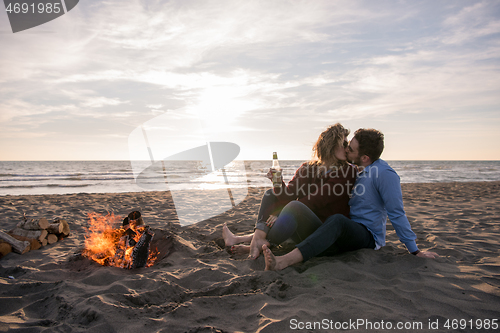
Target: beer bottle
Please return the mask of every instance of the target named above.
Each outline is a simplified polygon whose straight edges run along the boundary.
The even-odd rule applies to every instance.
[[[279,164],[277,156],[277,152],[273,152],[273,156],[272,173],[272,177],[273,187],[277,188],[281,188],[282,186],[282,170]]]

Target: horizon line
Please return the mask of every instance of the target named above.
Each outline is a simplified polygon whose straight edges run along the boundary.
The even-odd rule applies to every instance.
[[[0,160],[0,162],[119,162],[132,161],[129,159],[96,160],[89,159],[84,160]],[[469,160],[447,159],[381,159],[387,161],[427,161],[431,162],[438,161],[461,162],[500,162],[500,159],[473,159]],[[235,159],[234,161],[272,161],[272,159],[247,159],[243,160],[239,159]],[[278,161],[309,161],[312,159],[281,159]],[[138,162],[151,162],[151,160],[132,160]],[[170,160],[173,161],[196,161],[194,160]],[[154,162],[165,161],[163,160],[159,160]]]

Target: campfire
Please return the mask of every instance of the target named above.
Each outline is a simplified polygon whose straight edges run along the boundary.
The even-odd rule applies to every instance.
[[[140,212],[136,211],[131,213],[122,221],[121,217],[110,213],[104,216],[96,213],[89,213],[89,225],[85,239],[85,247],[82,254],[86,257],[104,266],[113,266],[127,269],[131,269],[145,267],[151,267],[155,262],[159,253],[157,248],[150,249],[153,238],[155,234],[148,226],[144,225]]]

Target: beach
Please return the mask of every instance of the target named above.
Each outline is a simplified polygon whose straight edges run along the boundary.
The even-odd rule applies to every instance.
[[[0,259],[0,331],[25,332],[284,332],[290,331],[325,332],[343,331],[362,332],[422,332],[451,331],[456,332],[497,331],[500,318],[500,206],[500,181],[486,182],[418,183],[402,183],[405,209],[421,250],[432,250],[441,256],[436,259],[425,259],[410,255],[388,222],[386,246],[377,251],[365,249],[330,257],[319,257],[277,272],[264,270],[264,257],[253,260],[229,254],[224,248],[221,236],[224,222],[234,234],[245,234],[253,230],[261,198],[266,188],[249,188],[247,198],[233,209],[204,221],[185,227],[178,224],[173,201],[169,192],[154,192],[0,196],[1,229],[7,231],[15,227],[25,212],[28,218],[66,219],[71,227],[71,235],[56,243],[22,255],[11,253]],[[106,214],[110,212],[123,217],[133,210],[140,210],[145,223],[155,229],[171,232],[174,236],[174,251],[151,267],[131,270],[102,266],[78,255],[83,248],[89,213]],[[294,245],[288,244],[272,251],[279,255],[292,249]]]

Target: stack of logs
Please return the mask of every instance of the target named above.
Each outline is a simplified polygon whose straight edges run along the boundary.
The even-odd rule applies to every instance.
[[[66,220],[62,219],[56,219],[52,224],[46,218],[35,219],[29,220],[25,217],[17,226],[16,228],[7,233],[0,230],[0,258],[10,252],[13,251],[17,253],[23,254],[31,250],[36,250],[47,245],[53,244],[70,234],[70,229]]]

